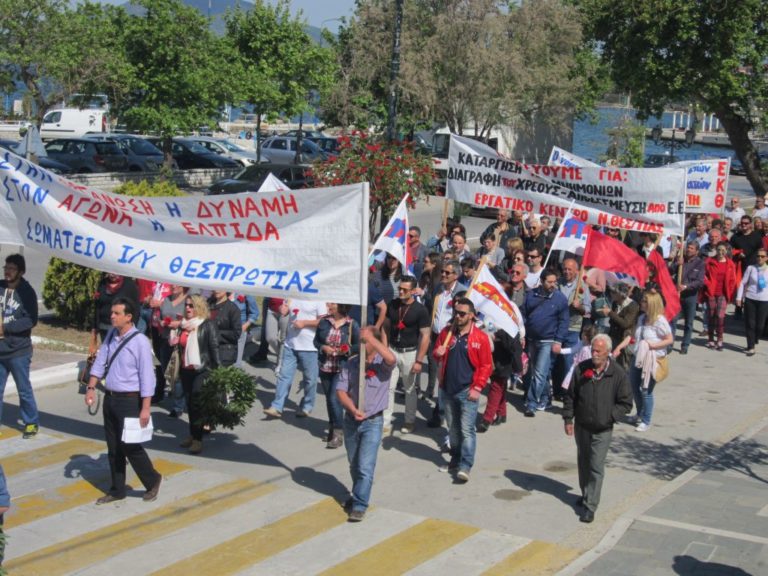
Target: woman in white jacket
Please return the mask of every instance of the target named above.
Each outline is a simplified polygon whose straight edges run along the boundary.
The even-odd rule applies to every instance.
[[[744,315],[747,344],[746,355],[753,356],[760,336],[763,332],[768,316],[768,253],[762,248],[757,251],[757,264],[748,266],[743,276],[736,295],[736,306],[744,305]]]

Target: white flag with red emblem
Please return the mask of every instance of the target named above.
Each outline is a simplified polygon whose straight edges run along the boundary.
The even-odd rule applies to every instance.
[[[490,321],[497,327],[505,331],[513,338],[524,329],[522,318],[519,308],[506,294],[501,286],[484,263],[476,276],[467,295],[474,305],[477,312],[483,316],[484,321]]]

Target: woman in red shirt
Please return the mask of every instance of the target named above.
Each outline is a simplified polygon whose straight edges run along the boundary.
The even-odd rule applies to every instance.
[[[722,350],[725,314],[728,303],[732,302],[737,288],[736,268],[734,263],[728,254],[729,246],[727,242],[722,242],[717,245],[715,256],[708,258],[705,264],[705,278],[704,295],[708,304],[708,339],[707,348]],[[717,335],[717,343],[714,342]]]

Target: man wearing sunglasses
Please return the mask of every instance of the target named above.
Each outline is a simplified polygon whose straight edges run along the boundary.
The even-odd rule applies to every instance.
[[[487,334],[475,325],[475,310],[472,301],[466,298],[460,298],[455,301],[453,322],[441,331],[433,352],[434,358],[440,362],[441,375],[440,382],[441,392],[444,396],[446,417],[449,426],[450,448],[450,461],[447,470],[456,474],[456,480],[461,483],[467,483],[474,462],[476,447],[476,423],[479,398],[493,370],[493,364],[490,340]]]

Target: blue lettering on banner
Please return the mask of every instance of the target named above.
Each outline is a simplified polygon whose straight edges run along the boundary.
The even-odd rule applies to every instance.
[[[257,286],[277,290],[296,290],[303,293],[319,293],[314,286],[314,280],[319,271],[315,270],[308,273],[302,273],[298,271],[278,270],[261,270],[257,268],[248,269],[242,266],[229,263],[191,259],[186,261],[180,256],[176,256],[169,262],[169,271],[173,274],[179,274],[191,280],[199,279],[219,281],[230,284],[239,284],[243,286]],[[287,285],[282,283],[288,277]]]
[[[151,224],[152,223],[153,227],[153,231],[160,231],[164,232],[165,228],[163,224],[159,221],[152,219],[150,219]]]
[[[30,184],[26,182],[22,184],[18,179],[5,176],[3,179],[4,195],[6,200],[10,202],[19,201],[30,202],[34,205],[38,205],[43,203],[49,192],[48,190],[37,187],[33,193]]]
[[[180,217],[182,216],[180,208],[176,202],[165,202],[166,207],[170,216],[174,217]]]
[[[136,249],[131,246],[122,244],[123,251],[117,262],[121,264],[133,264],[133,262],[140,258],[138,265],[144,270],[148,261],[156,257],[156,254],[151,254],[143,249]]]
[[[68,230],[63,230],[38,222],[34,222],[28,217],[26,224],[26,238],[31,242],[48,246],[51,250],[65,250],[80,255],[100,260],[104,257],[106,250],[106,243],[89,236],[80,235]]]
[[[708,190],[712,183],[704,180],[691,180],[687,182],[687,189],[694,190]]]
[[[16,156],[11,157],[11,153],[6,151],[2,157],[0,157],[0,170],[17,171],[22,173],[24,168],[26,171],[26,176],[34,177],[53,182],[53,177],[48,171],[25,160],[20,157]],[[11,165],[12,160],[18,161],[16,166]]]
[[[708,173],[710,170],[711,166],[706,164],[697,164],[699,165],[694,165],[688,168],[688,174],[697,173],[697,172],[704,173]]]

